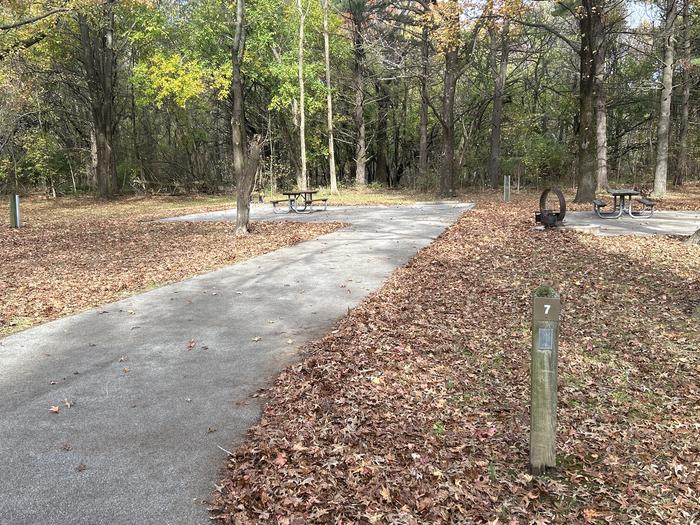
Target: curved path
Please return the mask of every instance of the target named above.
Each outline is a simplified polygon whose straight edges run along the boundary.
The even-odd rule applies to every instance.
[[[330,208],[326,212],[300,216],[274,216],[267,207],[253,209],[254,220],[338,220],[350,223],[351,227],[291,247],[28,330],[0,340],[0,522],[4,524],[209,524],[205,504],[225,462],[222,449],[236,446],[260,414],[262,402],[250,396],[294,360],[297,346],[324,333],[352,307],[381,285],[388,276],[457,219],[471,205],[439,204],[401,207]],[[173,219],[178,220],[223,220],[235,216],[230,211]],[[58,414],[48,412],[51,405],[61,406]]]

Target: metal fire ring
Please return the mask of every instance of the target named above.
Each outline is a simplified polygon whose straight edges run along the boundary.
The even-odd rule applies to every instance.
[[[557,216],[557,220],[561,221],[565,218],[566,212],[566,204],[564,196],[561,190],[557,187],[553,187],[545,190],[542,194],[540,198],[540,212],[547,212],[551,213]],[[555,194],[558,199],[559,207],[559,211],[555,213],[550,210],[546,210],[546,202],[550,192]]]

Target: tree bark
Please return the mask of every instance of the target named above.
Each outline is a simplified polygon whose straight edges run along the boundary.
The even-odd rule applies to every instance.
[[[422,31],[421,50],[422,69],[420,78],[421,100],[420,108],[419,141],[419,163],[418,170],[419,176],[422,180],[426,180],[428,173],[428,140],[429,96],[429,54],[430,48],[428,27],[424,26]]]
[[[245,0],[238,0],[233,31],[234,35],[231,50],[232,73],[230,95],[232,107],[232,115],[231,119],[233,168],[237,186],[237,217],[235,235],[244,235],[249,234],[250,200],[262,148],[263,141],[261,137],[256,137],[249,149],[247,143],[247,133],[245,125],[245,104],[241,66],[245,49],[246,36],[245,29]]]
[[[594,35],[596,43],[595,76],[594,85],[596,128],[596,168],[597,190],[602,191],[608,188],[608,155],[607,132],[607,94],[605,85],[606,43],[606,37],[601,23],[598,33]]]
[[[609,187],[608,177],[607,138],[607,97],[605,89],[602,85],[600,88],[601,92],[596,95],[596,150],[597,172],[597,190],[602,191]]]
[[[577,178],[578,186],[574,202],[581,203],[591,202],[595,199],[596,181],[595,119],[594,82],[596,71],[597,50],[594,36],[600,29],[600,14],[601,8],[591,0],[582,0],[583,12],[579,20],[581,42],[580,53],[579,114],[577,141],[578,145],[577,170]]]
[[[466,65],[470,62],[478,34],[483,23],[486,12],[485,10],[475,24],[468,39],[465,43],[460,28],[461,7],[458,0],[449,0],[444,15],[445,20],[443,28],[450,37],[443,47],[445,62],[442,102],[442,108],[438,116],[442,127],[441,161],[439,175],[438,196],[450,196],[454,194],[455,186],[455,118],[454,113],[457,82]]]
[[[402,159],[404,155],[404,135],[403,131],[406,126],[406,120],[408,111],[409,83],[404,83],[403,95],[402,98],[400,115],[396,109],[392,112],[394,133],[393,140],[394,147],[392,167],[389,172],[389,186],[392,187],[396,186],[402,174],[404,163]]]
[[[86,177],[89,187],[94,191],[96,191],[97,185],[97,175],[98,155],[96,134],[94,128],[94,123],[90,122],[90,157],[86,166]]]
[[[388,128],[389,94],[387,88],[383,85],[381,81],[377,81],[376,87],[378,99],[377,104],[376,143],[376,157],[375,180],[379,183],[386,186],[389,182],[387,155]]]
[[[674,186],[682,186],[685,179],[689,174],[688,141],[689,116],[690,98],[690,80],[691,52],[689,6],[690,0],[684,0],[683,5],[683,50],[682,81],[683,87],[681,107],[681,119],[679,137],[679,155],[678,164],[674,179]]]
[[[337,178],[336,171],[334,142],[333,123],[333,109],[331,85],[329,33],[329,12],[328,0],[322,0],[323,16],[324,52],[327,95],[327,117],[328,139],[329,161],[329,168],[330,188],[331,194],[338,194]]]
[[[458,76],[458,50],[454,47],[449,47],[445,53],[445,65],[442,108],[441,115],[442,133],[441,156],[441,163],[439,177],[439,186],[438,195],[442,197],[451,196],[454,191],[455,147],[454,112],[455,99]]]
[[[116,0],[109,0],[103,4],[101,16],[94,31],[85,17],[78,14],[78,22],[81,51],[81,60],[88,90],[92,130],[94,134],[96,192],[98,197],[111,197],[117,190],[117,181],[114,154],[115,108],[116,74],[114,44],[114,26],[115,22],[113,7]]]
[[[491,121],[491,137],[488,173],[491,188],[498,188],[500,179],[501,134],[504,89],[506,78],[509,53],[509,24],[506,19],[501,30],[500,41],[500,54],[497,67],[497,57],[499,45],[496,29],[492,27],[489,32],[491,39],[491,66],[494,79],[494,91]]]
[[[355,170],[355,183],[359,186],[365,186],[367,182],[366,167],[367,158],[366,137],[366,130],[364,116],[364,95],[361,90],[362,82],[359,76],[356,79],[356,94],[354,116],[357,133],[355,153],[355,159],[356,163]]]
[[[301,158],[300,190],[306,190],[308,185],[307,162],[306,155],[305,132],[305,96],[304,73],[304,51],[305,29],[305,20],[306,14],[303,9],[302,0],[297,0],[297,8],[300,17],[299,26],[298,55],[298,78],[300,94],[299,97],[299,134]]]
[[[249,143],[247,154],[244,159],[243,171],[237,174],[237,187],[236,191],[237,209],[237,218],[235,234],[237,236],[247,235],[250,230],[249,224],[250,220],[250,202],[260,159],[264,140],[261,136],[256,136],[254,140]]]
[[[354,119],[356,129],[355,166],[355,181],[357,186],[365,186],[367,182],[366,165],[367,161],[366,130],[364,112],[365,100],[364,71],[365,52],[363,39],[364,21],[364,2],[353,2],[351,12],[352,17],[354,62],[353,67],[353,81],[355,92]]]
[[[676,0],[667,0],[664,22],[664,55],[662,77],[662,85],[659,115],[657,126],[657,132],[656,159],[654,177],[654,187],[653,196],[660,199],[666,194],[667,181],[669,141],[671,117],[671,106],[674,58],[674,35],[675,23],[677,15]]]

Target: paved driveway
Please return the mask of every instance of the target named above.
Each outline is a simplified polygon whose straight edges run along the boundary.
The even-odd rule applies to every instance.
[[[250,396],[295,359],[298,346],[319,336],[417,252],[455,221],[470,205],[441,204],[404,207],[329,208],[327,212],[298,216],[272,216],[268,206],[253,209],[253,219],[340,220],[351,223],[350,227],[313,240],[16,334],[0,341],[0,524],[209,524],[204,500],[209,496],[225,462],[225,454],[218,446],[229,449],[242,441],[246,430],[258,419],[262,402]],[[187,217],[191,220],[219,220],[232,217],[231,212]],[[52,404],[61,407],[58,414],[48,412]]]

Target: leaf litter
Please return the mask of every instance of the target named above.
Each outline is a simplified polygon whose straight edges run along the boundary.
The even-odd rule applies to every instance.
[[[303,361],[286,369],[267,393],[269,400],[259,423],[249,431],[247,440],[230,456],[226,475],[211,498],[211,517],[227,524],[385,523],[390,524],[454,523],[524,524],[539,523],[599,523],[694,524],[700,514],[700,355],[700,331],[692,312],[700,306],[700,250],[671,237],[599,237],[568,231],[532,231],[536,200],[529,194],[506,206],[487,198],[391,277],[384,287],[353,310],[327,336],[306,347]],[[562,310],[559,370],[558,470],[553,475],[536,478],[527,473],[531,293],[542,283],[553,283],[561,292]]]
[[[23,202],[24,227],[11,230],[7,224],[0,225],[0,242],[4,261],[0,268],[0,337],[41,323],[126,297],[135,293],[180,280],[326,234],[343,226],[339,223],[298,223],[285,221],[252,223],[252,233],[244,237],[234,237],[232,224],[227,222],[151,222],[157,218],[202,210],[203,206],[182,208],[169,200],[164,203],[157,199],[123,199],[105,203],[88,199],[61,199],[50,202],[28,199]]]

